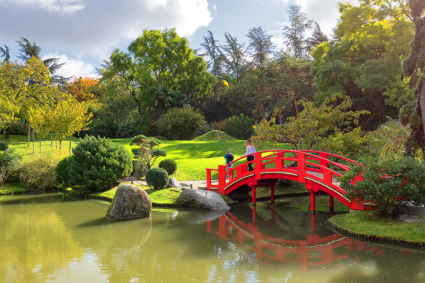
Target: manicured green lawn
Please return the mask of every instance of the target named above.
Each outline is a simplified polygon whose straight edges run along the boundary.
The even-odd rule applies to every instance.
[[[19,154],[24,160],[29,156],[33,154],[33,143],[31,139],[30,146],[28,146],[28,137],[21,135],[10,135],[10,139],[6,140],[10,148],[15,149],[15,152]],[[59,151],[59,144],[55,141],[51,142],[50,137],[46,137],[42,138],[41,147],[41,152],[55,152],[59,153],[64,157],[69,156],[69,137],[67,141],[62,141],[61,151]],[[40,150],[40,144],[38,136],[35,137],[34,151],[38,154]],[[73,149],[79,142],[79,139],[72,137],[71,145]]]
[[[161,160],[170,158],[175,160],[178,167],[177,172],[173,175],[178,181],[201,180],[206,180],[206,172],[205,168],[218,168],[218,165],[224,165],[225,161],[224,156],[228,149],[231,149],[236,159],[245,154],[245,140],[237,140],[222,132],[222,140],[220,140],[215,132],[211,132],[190,141],[183,141],[163,140],[160,148],[167,151],[167,156],[158,159],[153,167],[158,165]],[[23,156],[23,158],[32,154],[32,144],[27,148],[27,136],[12,135],[8,142],[10,147],[16,149],[16,152]],[[55,146],[55,140],[52,147],[50,140],[46,138],[42,140],[42,151],[59,151]],[[112,141],[123,145],[133,155],[130,150],[138,146],[129,146],[131,138],[124,138],[122,139],[112,139]],[[61,155],[68,156],[69,148],[69,141],[63,141],[62,146]],[[275,149],[274,145],[265,145],[267,146],[258,147],[257,150]],[[72,147],[76,147],[80,139],[72,138]],[[276,148],[283,149],[290,149],[290,145],[284,144]],[[212,179],[217,179],[217,172],[213,171]],[[38,152],[38,145],[36,137],[35,151]]]
[[[408,223],[390,218],[379,216],[376,212],[370,211],[359,211],[359,212],[336,215],[328,220],[332,224],[336,224],[338,228],[344,229],[350,232],[357,233],[361,235],[370,235],[376,237],[376,239],[389,240],[394,239],[396,242],[401,241],[425,244],[425,222],[412,223]]]
[[[18,183],[4,183],[0,188],[0,195],[15,194],[24,193],[28,192],[29,188],[26,186],[22,184]]]
[[[161,160],[166,159],[174,159],[177,164],[177,172],[173,175],[178,181],[201,180],[206,180],[206,172],[205,168],[213,168],[217,169],[219,165],[224,165],[225,161],[224,156],[229,148],[231,149],[236,159],[245,154],[246,141],[242,140],[237,140],[230,137],[223,137],[225,140],[214,139],[214,136],[210,134],[211,141],[194,140],[188,141],[181,141],[163,140],[160,148],[167,151],[167,156],[158,159],[156,162],[154,167],[158,165]],[[135,148],[138,146],[129,146],[130,139],[115,139],[114,142],[118,142],[131,151],[131,148]],[[257,151],[276,148],[271,145],[257,148]],[[289,145],[285,144],[277,148],[281,149],[290,149]],[[212,179],[217,179],[217,175],[216,171],[213,171]],[[205,139],[205,136],[202,136],[198,139]]]
[[[159,190],[150,189],[149,187],[145,186],[137,185],[146,191],[149,195],[151,199],[153,206],[178,206],[177,199],[182,191],[176,188],[167,188]],[[97,197],[108,200],[112,201],[118,187],[115,187],[107,191],[93,193],[88,196]],[[230,199],[226,196],[221,195],[224,200],[230,205],[238,203]]]

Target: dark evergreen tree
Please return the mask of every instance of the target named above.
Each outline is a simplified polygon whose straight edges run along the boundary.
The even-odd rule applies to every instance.
[[[306,14],[301,11],[301,6],[297,5],[291,5],[288,11],[289,19],[289,25],[285,25],[283,29],[283,35],[285,39],[285,44],[290,48],[294,55],[298,58],[308,56],[309,50],[310,50],[307,39],[305,37],[305,32],[312,27],[313,21],[307,19]]]
[[[271,41],[273,35],[267,34],[263,31],[261,27],[257,28],[253,27],[255,28],[249,30],[247,37],[250,39],[248,48],[251,52],[253,58],[252,63],[253,65],[262,69],[264,66],[268,56],[274,51],[274,47]]]

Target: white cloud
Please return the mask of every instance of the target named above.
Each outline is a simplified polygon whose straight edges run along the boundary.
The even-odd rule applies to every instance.
[[[71,14],[79,10],[83,10],[85,6],[84,4],[84,0],[0,0],[0,4],[2,2],[6,3],[8,2],[17,5],[21,7],[26,7],[30,6],[35,7],[39,7],[44,10],[51,12],[59,12]]]
[[[67,78],[72,77],[97,77],[96,70],[94,66],[77,59],[69,59],[67,55],[60,55],[57,53],[50,53],[44,56],[43,56],[42,60],[49,58],[60,58],[59,63],[65,63],[57,72],[57,74]]]
[[[137,37],[141,35],[144,29],[156,29],[175,28],[178,34],[185,37],[193,35],[198,28],[209,25],[213,18],[208,8],[207,0],[117,0],[111,1],[97,0],[40,0],[0,0],[0,26],[10,27],[1,31],[0,36],[0,44],[12,44],[22,36],[31,41],[36,41],[39,46],[50,46],[71,50],[76,54],[92,55],[100,59],[107,59],[115,47],[126,45]]]
[[[217,8],[216,4],[213,4],[213,8],[215,13],[215,17],[219,16],[218,15]]]
[[[285,47],[283,35],[281,30],[276,30],[278,31],[271,31],[270,34],[274,36],[272,38],[271,40],[274,46],[275,46],[275,50],[278,51]]]

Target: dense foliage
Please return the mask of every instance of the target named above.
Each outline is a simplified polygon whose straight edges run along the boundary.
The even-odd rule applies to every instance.
[[[155,189],[161,189],[165,187],[168,184],[169,178],[168,174],[166,170],[162,168],[150,168],[146,174],[146,180],[147,184]]]
[[[69,156],[59,161],[56,167],[56,172],[62,184],[69,185],[70,179],[69,173],[70,163],[73,158],[72,156]]]
[[[223,129],[224,132],[237,139],[247,139],[251,137],[254,132],[253,126],[254,124],[254,119],[248,117],[242,114],[239,116],[233,116],[227,119],[227,120]]]
[[[21,159],[17,154],[15,154],[13,149],[7,149],[3,151],[0,151],[0,186],[5,182],[10,175],[12,171],[16,169],[18,166]]]
[[[396,212],[397,205],[406,204],[418,206],[422,205],[425,199],[425,169],[424,164],[419,162],[410,156],[396,161],[389,159],[383,160],[371,159],[365,159],[361,161],[364,167],[358,166],[347,172],[341,179],[341,185],[347,192],[347,196],[353,200],[363,202],[369,202],[375,206],[379,211],[385,214],[391,214]],[[355,183],[355,185],[351,183],[355,176],[361,174],[363,180]]]
[[[133,171],[132,164],[132,158],[129,152],[122,146],[107,139],[91,137],[87,135],[84,139],[80,139],[80,143],[73,149],[73,157],[70,161],[69,170],[70,185],[79,189],[81,193],[85,193],[103,190],[110,188],[119,178],[127,176]]]
[[[158,125],[168,134],[166,135],[174,139],[188,139],[193,138],[196,131],[200,126],[205,125],[206,122],[203,116],[190,107],[185,107],[183,108],[172,108],[158,120]]]
[[[8,147],[8,143],[4,141],[0,141],[0,151],[5,151]]]
[[[17,170],[21,182],[31,187],[43,190],[56,189],[58,186],[60,181],[56,170],[58,164],[62,158],[61,155],[56,152],[44,152],[38,155],[34,155],[20,164]]]
[[[177,170],[177,163],[172,159],[164,159],[159,163],[158,167],[161,168],[165,169],[169,175],[170,175],[174,174]]]

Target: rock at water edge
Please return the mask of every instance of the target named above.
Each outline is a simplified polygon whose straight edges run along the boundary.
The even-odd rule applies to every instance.
[[[180,195],[177,201],[182,205],[201,209],[216,210],[229,210],[230,208],[223,199],[220,195],[214,192],[194,189],[192,190],[184,190]]]
[[[126,219],[146,217],[150,216],[152,212],[152,203],[150,198],[146,191],[137,186],[133,185],[126,184],[121,186],[117,189],[116,193],[112,202],[110,205],[106,214],[106,218],[111,220]]]
[[[180,189],[182,189],[182,185],[180,185],[178,181],[173,177],[169,179],[169,182],[167,186],[168,188],[173,187]]]

